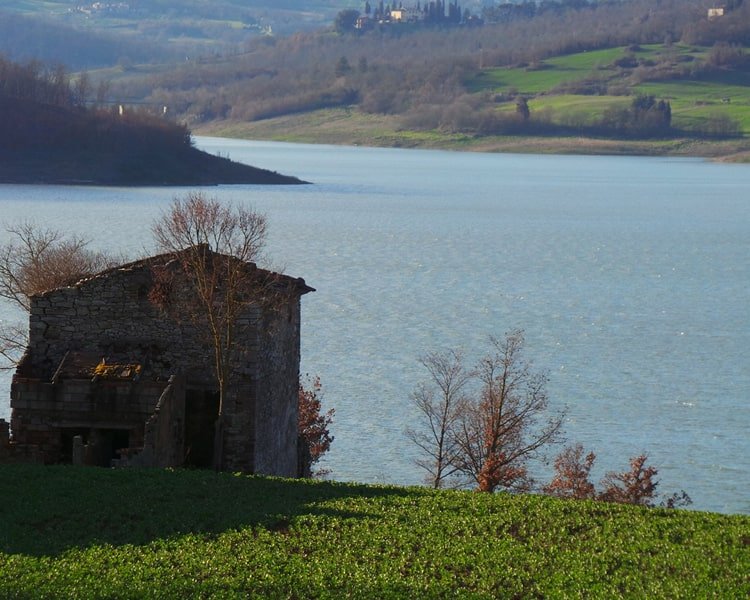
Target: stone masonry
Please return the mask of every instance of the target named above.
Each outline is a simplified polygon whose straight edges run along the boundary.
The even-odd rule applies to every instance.
[[[31,299],[28,348],[15,373],[12,384],[10,436],[0,422],[0,460],[24,459],[47,463],[76,462],[98,465],[190,466],[207,467],[212,466],[218,399],[213,348],[200,322],[155,304],[151,296],[156,270],[169,268],[180,277],[175,256],[161,255],[113,268],[68,287],[52,290]],[[253,302],[241,317],[231,374],[224,399],[223,469],[286,476],[297,475],[297,393],[300,353],[300,296],[313,290],[303,280],[268,272],[247,263],[246,269],[273,282],[273,303]]]

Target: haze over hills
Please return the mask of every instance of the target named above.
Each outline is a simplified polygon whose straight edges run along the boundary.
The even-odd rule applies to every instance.
[[[75,69],[135,62],[162,62],[166,60],[239,50],[249,41],[262,36],[283,35],[329,27],[339,11],[347,9],[365,10],[364,0],[204,0],[114,0],[103,2],[88,0],[6,0],[0,7],[0,52],[14,59],[34,58],[45,61],[60,61]],[[464,0],[460,5],[479,14],[484,3],[480,0]],[[406,6],[416,6],[418,0],[402,3]]]
[[[247,45],[243,53],[187,63],[177,68],[114,84],[124,94],[169,106],[193,127],[220,134],[296,140],[392,145],[441,144],[446,138],[472,144],[495,136],[593,136],[622,139],[731,138],[750,131],[750,99],[746,87],[749,66],[744,46],[750,44],[750,3],[738,2],[719,19],[709,19],[703,0],[601,2],[567,1],[484,10],[484,26],[435,26],[395,23],[378,25],[366,31],[342,28],[258,40]]]
[[[342,0],[211,0],[137,0],[97,2],[90,0],[8,0],[0,5],[0,52],[14,59],[56,60],[76,69],[135,62],[162,62],[166,60],[233,50],[254,38],[266,35],[282,35],[324,27],[331,24],[337,12],[345,8],[363,7],[365,3]]]

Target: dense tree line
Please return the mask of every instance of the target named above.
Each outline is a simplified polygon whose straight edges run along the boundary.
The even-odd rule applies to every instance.
[[[94,89],[85,73],[73,79],[63,65],[47,66],[37,61],[18,63],[0,56],[0,133],[4,141],[1,152],[10,156],[32,150],[36,152],[69,148],[77,151],[102,149],[121,151],[146,147],[151,149],[174,150],[191,147],[190,134],[186,127],[151,113],[118,106],[106,108],[99,104],[87,108],[87,103],[95,93],[100,101],[107,89]]]

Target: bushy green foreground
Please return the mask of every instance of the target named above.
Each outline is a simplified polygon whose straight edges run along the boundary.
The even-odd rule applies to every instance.
[[[639,508],[532,496],[484,495],[468,492],[434,492],[424,489],[281,480],[193,471],[113,470],[56,467],[0,466],[0,598],[54,597],[289,597],[293,598],[550,597],[747,598],[750,594],[750,517]]]

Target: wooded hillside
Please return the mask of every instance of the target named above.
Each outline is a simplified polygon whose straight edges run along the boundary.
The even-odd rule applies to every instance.
[[[0,57],[0,133],[3,143],[0,147],[0,182],[90,183],[132,185],[239,183],[300,183],[298,180],[212,156],[193,148],[189,129],[160,115],[118,106],[86,105],[89,88],[85,76],[72,82],[63,67],[47,68],[36,62],[19,64]]]
[[[343,34],[328,30],[282,38],[266,38],[247,44],[245,52],[183,65],[165,74],[154,74],[120,88],[125,95],[143,96],[153,103],[167,105],[194,126],[218,120],[252,122],[327,108],[354,107],[363,114],[397,116],[401,127],[413,130],[429,130],[476,135],[565,133],[574,130],[588,134],[640,136],[737,134],[744,129],[741,122],[684,123],[672,131],[670,98],[641,87],[650,82],[679,81],[746,81],[748,66],[743,45],[750,45],[750,5],[739,2],[720,19],[709,19],[703,2],[692,0],[593,2],[564,0],[557,2],[519,4],[515,12],[487,9],[483,27],[417,28],[397,25]],[[531,74],[551,73],[553,57],[604,50],[617,50],[551,86],[525,90],[503,82],[499,71],[510,69]],[[612,105],[585,119],[544,119],[533,103],[553,94],[613,98]],[[659,107],[662,117],[643,111],[644,103]],[[535,9],[520,10],[528,4]]]
[[[90,0],[48,0],[44,2],[30,2],[23,0],[6,0],[0,4],[0,53],[18,60],[36,59],[48,62],[59,61],[75,69],[117,65],[126,67],[135,63],[160,63],[240,51],[248,40],[268,35],[287,35],[294,32],[323,28],[330,24],[339,10],[365,5],[351,0],[197,0],[137,0],[97,2]]]

